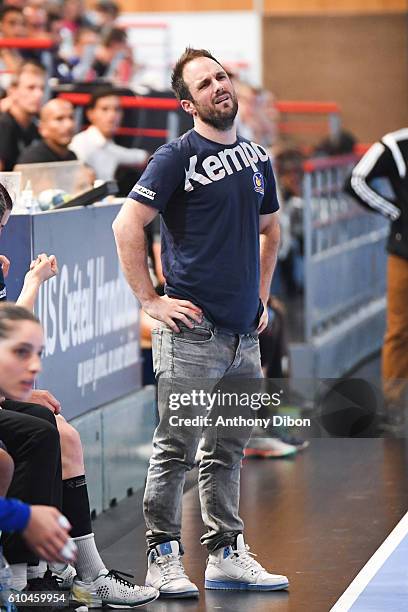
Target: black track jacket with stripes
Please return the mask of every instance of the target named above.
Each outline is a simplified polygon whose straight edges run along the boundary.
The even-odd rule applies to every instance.
[[[346,191],[356,198],[362,204],[369,207],[373,211],[381,213],[392,221],[387,248],[388,252],[408,259],[408,127],[386,135],[378,142],[372,145],[353,170],[346,184]],[[373,187],[372,182],[374,178],[387,178],[392,186],[395,196],[392,200],[384,197]]]

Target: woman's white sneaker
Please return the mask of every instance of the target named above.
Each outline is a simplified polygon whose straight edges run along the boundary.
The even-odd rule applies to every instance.
[[[74,602],[80,603],[90,608],[95,608],[105,606],[116,608],[133,608],[147,604],[157,599],[159,595],[158,591],[151,587],[141,586],[135,585],[124,578],[122,573],[115,570],[109,570],[103,569],[95,580],[88,582],[82,581],[76,577],[73,582],[71,597]]]
[[[242,590],[265,591],[280,590],[288,588],[289,582],[287,576],[271,574],[264,569],[253,557],[244,541],[243,534],[238,534],[235,547],[229,546],[223,547],[210,554],[207,562],[207,566],[205,574],[205,588],[219,590]]]
[[[50,565],[49,564],[49,568],[52,574],[57,580],[60,590],[69,590],[72,588],[73,582],[76,576],[76,571],[73,566],[68,564],[61,569],[57,569]]]
[[[150,551],[148,558],[148,569],[146,579],[146,585],[151,586],[159,591],[161,597],[172,598],[187,598],[199,596],[199,591],[196,585],[190,581],[185,572],[181,559],[179,543],[176,541],[172,541],[160,544]]]

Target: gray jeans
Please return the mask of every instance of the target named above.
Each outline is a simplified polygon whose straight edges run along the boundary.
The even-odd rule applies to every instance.
[[[194,467],[196,451],[200,440],[203,457],[200,463],[198,483],[202,517],[208,532],[200,539],[211,551],[232,542],[237,534],[243,532],[243,522],[239,516],[240,472],[244,449],[250,437],[251,431],[250,427],[234,428],[183,425],[183,417],[202,417],[211,415],[205,406],[180,405],[177,410],[170,408],[170,398],[195,388],[198,380],[200,389],[211,392],[218,383],[229,385],[230,389],[236,387],[240,379],[262,379],[259,342],[256,334],[234,334],[217,329],[206,319],[192,330],[183,326],[180,333],[175,333],[166,326],[153,330],[152,341],[154,370],[159,384],[158,403],[160,421],[153,438],[153,451],[149,467],[144,498],[144,513],[147,529],[147,540],[149,548],[169,540],[181,540],[182,498],[186,472]],[[178,425],[173,427],[171,417],[176,417]]]

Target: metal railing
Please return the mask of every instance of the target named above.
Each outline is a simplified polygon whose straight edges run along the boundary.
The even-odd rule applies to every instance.
[[[343,189],[345,180],[357,160],[356,156],[343,156],[307,161],[304,167],[305,171],[303,183],[304,289],[303,319],[304,327],[304,341],[294,342],[290,346],[293,379],[314,379],[343,376],[361,362],[381,348],[385,329],[386,243],[388,224],[382,216],[367,211],[356,203]]]
[[[303,134],[330,134],[334,136],[340,132],[341,128],[341,108],[337,103],[333,102],[305,101],[296,101],[278,100],[275,104],[276,108],[280,113],[280,120],[278,126],[281,135],[293,135],[297,136]],[[317,122],[316,117],[320,119]]]
[[[365,210],[344,192],[343,188],[346,177],[356,163],[355,156],[343,156],[327,159],[311,160],[305,164],[304,189],[304,229],[305,245],[304,262],[305,284],[305,336],[307,342],[340,322],[353,313],[385,295],[385,243],[389,227],[382,217]]]
[[[146,126],[140,127],[122,127],[117,129],[117,135],[145,136],[151,138],[164,138],[168,143],[178,136],[179,124],[177,113],[180,107],[179,102],[174,98],[164,98],[137,96],[120,96],[120,106],[125,109],[128,108],[158,111],[167,111],[166,129],[154,129]],[[88,93],[66,92],[60,92],[57,97],[70,101],[80,113],[76,115],[77,129],[81,129],[83,120],[83,109],[87,106],[92,96]]]

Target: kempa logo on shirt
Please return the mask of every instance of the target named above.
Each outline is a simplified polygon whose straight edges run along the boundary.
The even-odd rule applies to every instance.
[[[140,195],[145,197],[153,201],[157,193],[139,184],[135,184],[137,185],[133,188],[133,192],[134,191]]]
[[[268,153],[261,146],[254,143],[242,142],[233,148],[227,148],[215,155],[211,155],[205,158],[201,164],[203,170],[205,174],[197,172],[196,167],[198,158],[197,155],[190,157],[188,170],[185,170],[185,191],[189,192],[195,189],[191,181],[206,185],[221,180],[226,176],[240,171],[244,168],[251,167],[254,173],[258,173],[257,162],[266,162],[269,158]]]

